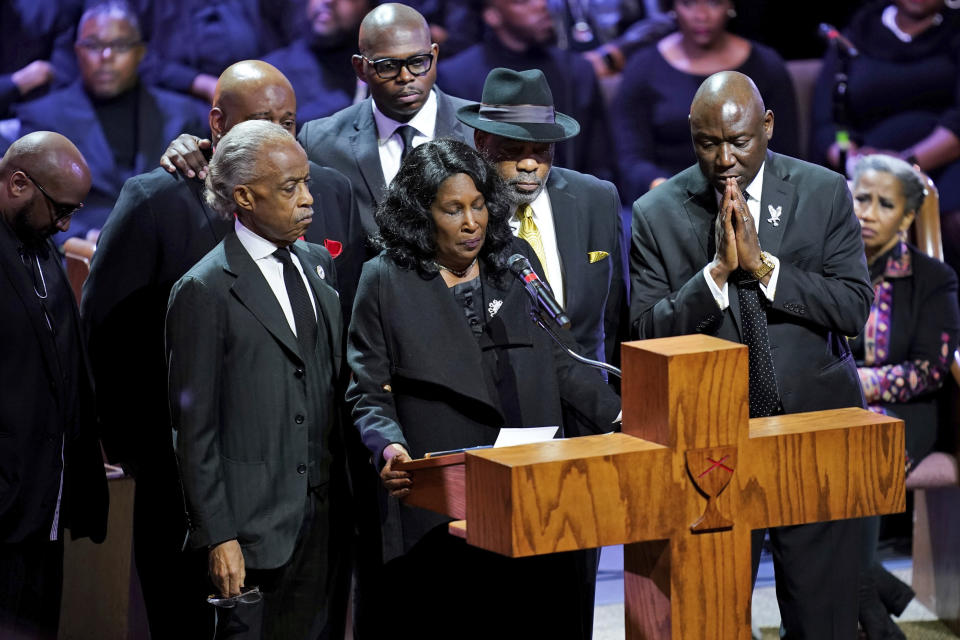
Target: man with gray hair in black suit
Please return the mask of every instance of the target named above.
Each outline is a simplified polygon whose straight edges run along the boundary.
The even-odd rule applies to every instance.
[[[189,545],[207,550],[209,573],[217,592],[210,602],[218,607],[217,638],[343,638],[349,570],[346,477],[341,428],[343,330],[332,259],[327,249],[300,240],[313,219],[313,198],[308,187],[310,170],[306,155],[289,132],[274,123],[255,120],[238,124],[217,143],[206,180],[206,202],[224,218],[235,218],[232,232],[181,278],[171,291],[166,323],[169,395],[177,455],[189,520]]]

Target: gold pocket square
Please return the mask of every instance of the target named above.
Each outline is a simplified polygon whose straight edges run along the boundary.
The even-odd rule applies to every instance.
[[[588,252],[589,262],[592,264],[600,261],[607,258],[609,255],[609,253],[604,251],[592,251]]]

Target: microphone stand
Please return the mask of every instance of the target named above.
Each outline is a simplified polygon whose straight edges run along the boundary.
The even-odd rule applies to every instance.
[[[530,308],[530,315],[533,322],[543,329],[553,340],[553,341],[563,349],[565,353],[575,360],[583,364],[605,371],[622,379],[622,374],[620,369],[606,363],[584,357],[571,349],[564,343],[549,324],[538,309],[536,303]]]
[[[848,77],[851,58],[844,47],[838,45],[835,41],[831,41],[838,60],[838,66],[834,76],[834,81],[832,94],[833,100],[833,118],[836,128],[835,140],[838,146],[839,152],[838,158],[839,162],[838,172],[846,177],[846,167],[850,144],[850,137],[848,129],[849,122],[847,105]]]

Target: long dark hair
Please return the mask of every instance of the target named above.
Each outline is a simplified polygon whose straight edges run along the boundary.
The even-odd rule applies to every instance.
[[[503,183],[496,169],[485,160],[478,152],[461,141],[449,138],[442,138],[419,145],[410,152],[387,190],[386,196],[374,215],[380,231],[375,240],[399,266],[418,270],[423,275],[437,275],[436,254],[436,228],[430,208],[442,183],[451,176],[463,173],[472,179],[478,191],[483,195],[488,212],[485,240],[478,256],[490,272],[497,275],[506,270],[506,263],[513,234],[509,225],[510,207]]]

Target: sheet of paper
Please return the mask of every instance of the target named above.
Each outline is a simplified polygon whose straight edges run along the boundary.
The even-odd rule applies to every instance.
[[[514,428],[503,427],[500,431],[494,445],[495,448],[534,443],[547,441],[553,439],[559,428],[558,426],[550,426],[548,427]]]

